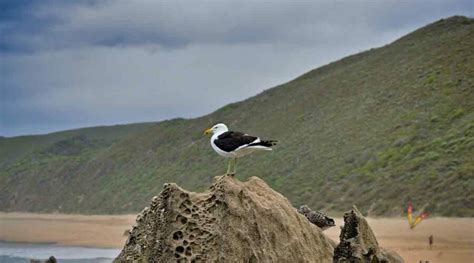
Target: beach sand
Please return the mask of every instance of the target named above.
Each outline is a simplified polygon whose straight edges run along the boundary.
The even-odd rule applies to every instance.
[[[62,245],[70,245],[90,247],[122,248],[127,237],[128,236],[124,236],[124,231],[131,228],[135,221],[136,215],[94,215],[46,214],[16,213],[0,213],[0,240],[7,241],[23,242],[42,243],[56,243]]]
[[[432,263],[441,262],[474,262],[474,218],[430,218],[424,221],[414,229],[410,230],[405,218],[369,218],[368,221],[382,247],[398,252],[407,262],[413,262],[417,263],[421,260]],[[64,245],[122,248],[127,237],[123,232],[131,227],[135,220],[136,215],[99,215],[95,216],[83,215],[8,213],[0,213],[0,240],[24,242],[52,242]],[[333,240],[338,241],[340,231],[339,226],[343,226],[343,221],[339,217],[336,221],[336,227],[324,231]],[[434,235],[434,245],[430,248],[427,240],[430,235]]]

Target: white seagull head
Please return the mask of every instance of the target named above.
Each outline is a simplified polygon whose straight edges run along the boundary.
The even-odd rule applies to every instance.
[[[211,128],[205,130],[204,133],[205,135],[212,134],[221,134],[228,131],[228,127],[224,124],[223,123],[220,123],[216,124]]]

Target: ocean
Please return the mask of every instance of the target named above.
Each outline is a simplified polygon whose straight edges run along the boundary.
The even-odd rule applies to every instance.
[[[39,244],[35,243],[11,242],[0,241],[0,263],[30,263],[30,259],[39,259],[44,260],[53,255],[60,263],[64,262],[67,263],[110,263],[120,253],[120,249],[83,247],[73,246],[62,246],[52,243],[43,243]]]

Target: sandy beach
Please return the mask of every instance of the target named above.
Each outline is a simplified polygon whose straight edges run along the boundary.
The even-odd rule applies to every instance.
[[[23,242],[42,243],[56,243],[62,245],[70,245],[92,247],[122,248],[127,237],[123,235],[126,229],[130,229],[134,222],[136,215],[91,215],[40,214],[20,213],[0,213],[0,240],[7,241]]]
[[[430,218],[422,222],[417,228],[410,230],[405,218],[369,218],[368,220],[381,246],[397,252],[408,262],[428,261],[432,263],[441,262],[474,262],[474,218]],[[130,229],[135,220],[135,215],[96,215],[92,216],[86,215],[42,214],[18,213],[0,213],[0,240],[23,242],[50,242],[64,245],[121,248],[127,238],[124,234],[125,230]],[[324,232],[333,240],[338,241],[339,227],[343,225],[343,220],[339,218],[335,221],[337,226]],[[430,235],[434,235],[434,245],[430,248],[428,241]]]

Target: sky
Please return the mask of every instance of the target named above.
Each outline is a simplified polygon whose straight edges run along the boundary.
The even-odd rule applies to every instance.
[[[473,0],[385,1],[380,0],[364,1],[180,1],[100,0],[96,1],[20,0],[0,0],[0,136],[13,136],[29,134],[40,134],[81,127],[155,121],[179,117],[192,118],[208,114],[229,103],[242,100],[290,80],[310,70],[349,55],[387,44],[420,27],[440,19],[455,15],[474,16]]]

